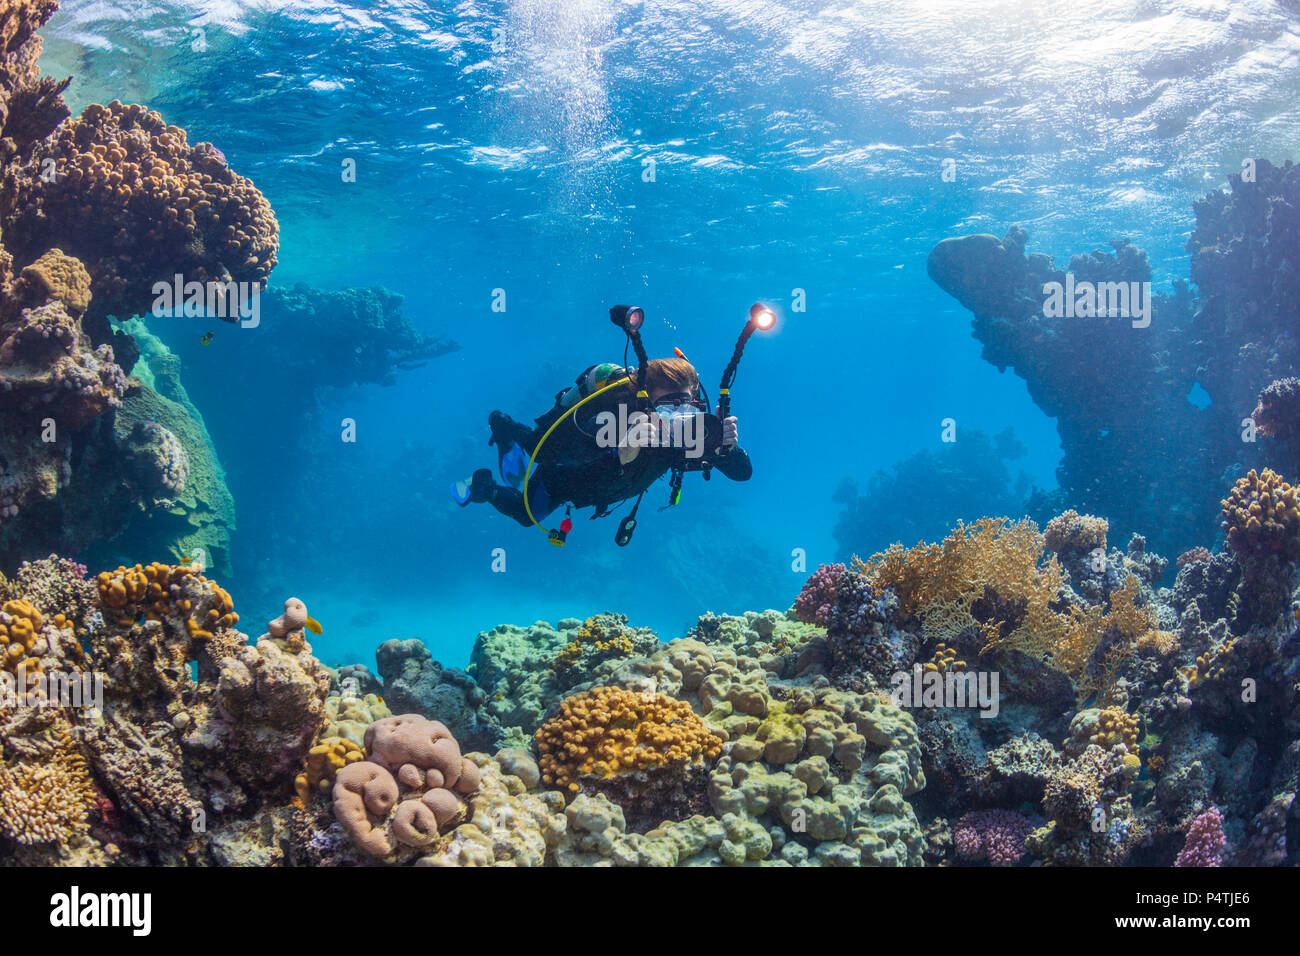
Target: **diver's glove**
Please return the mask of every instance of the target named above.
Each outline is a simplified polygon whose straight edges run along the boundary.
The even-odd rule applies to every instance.
[[[738,443],[738,429],[737,418],[734,416],[730,416],[722,420],[723,434],[722,443],[722,447],[736,446]]]

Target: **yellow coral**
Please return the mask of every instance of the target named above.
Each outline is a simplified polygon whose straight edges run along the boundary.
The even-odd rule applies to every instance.
[[[716,758],[721,751],[722,740],[708,729],[687,703],[654,693],[639,693],[614,687],[600,687],[568,697],[561,704],[559,713],[536,732],[543,783],[576,792],[579,788],[577,778],[583,775],[610,776],[619,773],[679,765]]]
[[[342,737],[328,737],[323,739],[308,752],[305,769],[295,778],[295,792],[304,805],[308,803],[313,792],[328,794],[332,788],[334,779],[339,770],[352,763],[367,758],[364,749],[352,741]]]
[[[25,600],[16,599],[5,602],[0,620],[0,664],[4,669],[16,674],[23,666],[29,682],[34,681],[40,673],[38,657],[32,654],[33,647],[41,630],[45,625],[43,616],[32,604]]]
[[[607,633],[604,625],[599,617],[589,617],[579,628],[574,639],[566,644],[560,651],[553,662],[553,667],[557,670],[571,668],[579,663],[588,649],[601,652],[614,650],[626,654],[632,653],[634,649],[631,639],[622,630],[612,634]]]
[[[1138,737],[1140,729],[1140,722],[1138,718],[1125,712],[1117,707],[1109,707],[1100,711],[1097,721],[1097,729],[1090,737],[1090,742],[1108,749],[1118,744],[1122,744],[1130,754],[1136,755],[1138,751]]]
[[[1267,468],[1259,472],[1252,470],[1236,482],[1228,497],[1221,502],[1223,517],[1222,526],[1234,551],[1247,565],[1261,561],[1275,554],[1291,562],[1300,556],[1300,491],[1284,481],[1280,475]]]
[[[14,758],[0,760],[0,832],[19,844],[66,843],[76,833],[85,828],[87,815],[95,800],[89,769],[65,722],[51,717],[55,721],[51,730],[38,739],[21,741],[30,751]]]
[[[174,566],[155,562],[147,566],[119,567],[116,571],[99,573],[96,580],[100,600],[108,609],[123,612],[118,619],[119,626],[130,626],[141,613],[147,620],[159,620],[168,615],[182,618],[191,637],[210,640],[215,630],[232,628],[239,622],[239,615],[233,611],[233,600],[224,589],[200,575],[195,569],[181,565]],[[188,578],[209,586],[216,602],[198,617],[190,599],[179,598],[176,587]]]
[[[1080,515],[1071,509],[1050,520],[1044,529],[1044,545],[1050,550],[1059,554],[1067,551],[1090,552],[1098,548],[1105,549],[1107,542],[1108,523],[1106,519],[1088,515]]]
[[[1044,553],[1045,542],[1032,521],[985,517],[971,525],[962,523],[940,544],[920,544],[908,550],[898,544],[866,561],[855,558],[851,569],[867,576],[875,588],[892,587],[905,613],[920,616],[924,635],[945,645],[968,627],[978,627],[985,641],[981,654],[996,650],[1018,650],[1074,677],[1082,693],[1109,693],[1137,638],[1150,630],[1155,622],[1150,611],[1137,605],[1141,585],[1133,574],[1111,596],[1109,609],[1071,607],[1063,612],[1053,609],[1066,578],[1056,558]],[[1077,532],[1075,540],[1086,543],[1099,542],[1104,522],[1067,512],[1054,534],[1064,535],[1071,527]],[[1102,637],[1109,634],[1117,640],[1093,674],[1087,670]]]

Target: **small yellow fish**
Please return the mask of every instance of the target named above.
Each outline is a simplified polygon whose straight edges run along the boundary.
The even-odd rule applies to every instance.
[[[184,557],[180,559],[180,564],[183,566],[188,566],[192,561],[192,557]]]
[[[215,334],[213,331],[209,331],[200,337],[200,341],[201,345],[206,346],[213,340]]]
[[[309,615],[306,619],[305,625],[308,630],[315,635],[320,635],[323,633],[323,629],[319,622],[310,616]]]

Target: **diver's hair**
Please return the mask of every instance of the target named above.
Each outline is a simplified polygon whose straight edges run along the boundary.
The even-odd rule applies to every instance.
[[[697,393],[699,386],[698,374],[692,365],[685,359],[675,357],[650,360],[647,366],[647,391],[652,392],[662,390],[670,393],[681,392]],[[629,386],[635,390],[636,376],[634,371]]]

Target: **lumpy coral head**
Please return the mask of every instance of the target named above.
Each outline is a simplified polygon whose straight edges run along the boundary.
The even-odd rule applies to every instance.
[[[365,732],[365,746],[373,761],[393,771],[399,772],[408,764],[425,771],[438,771],[442,777],[441,786],[463,793],[471,792],[477,785],[477,768],[463,759],[457,742],[447,727],[439,721],[429,720],[418,714],[405,714],[374,721]]]
[[[156,298],[155,283],[172,284],[178,274],[186,282],[236,281],[262,284],[276,263],[279,225],[267,200],[251,181],[232,172],[214,149],[189,145],[184,130],[166,124],[158,112],[114,101],[105,106],[92,104],[76,119],[64,123],[50,137],[34,146],[26,162],[11,164],[0,187],[1,229],[17,263],[29,262],[54,245],[82,261],[92,276],[93,312],[125,318],[150,311]]]
[[[366,812],[384,818],[398,800],[398,787],[392,776],[386,769],[368,761],[360,761],[343,768],[336,776],[333,791],[333,805],[336,818],[359,848],[370,855],[378,857],[387,856],[393,849],[385,829],[374,826]]]
[[[268,633],[274,638],[283,638],[293,631],[298,631],[303,629],[308,619],[308,614],[305,603],[295,597],[285,600],[284,614],[268,624]]]

